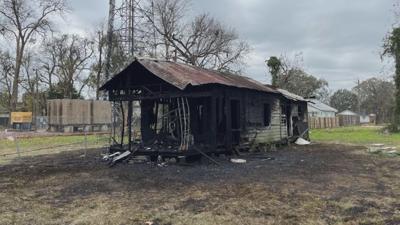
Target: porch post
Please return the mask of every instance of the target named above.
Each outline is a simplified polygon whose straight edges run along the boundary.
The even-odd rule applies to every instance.
[[[132,137],[131,139],[132,133],[132,111],[133,106],[132,101],[129,101],[128,104],[128,113],[127,118],[128,134],[128,146],[129,146],[128,150],[131,151],[131,147]]]
[[[125,122],[125,117],[123,103],[124,102],[120,101],[120,105],[122,117],[122,122],[121,137],[121,149],[123,148],[124,140]]]
[[[227,150],[231,151],[232,149],[232,137],[233,133],[232,130],[232,126],[231,121],[232,123],[231,103],[231,99],[229,98],[229,94],[225,92],[225,96],[224,94],[225,100],[225,109],[226,127],[226,131],[225,136],[226,146]]]
[[[214,93],[211,97],[210,106],[210,142],[212,150],[215,151],[217,148],[217,127],[216,108],[216,100],[215,91]]]

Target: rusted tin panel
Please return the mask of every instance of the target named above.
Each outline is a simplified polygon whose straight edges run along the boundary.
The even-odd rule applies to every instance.
[[[241,88],[245,88],[250,89],[267,92],[277,93],[277,91],[265,86],[259,82],[247,77],[214,71],[201,68],[189,65],[174,62],[143,59],[139,59],[139,61],[143,66],[154,74],[167,82],[172,84],[182,90],[186,88],[188,85],[197,86],[209,84],[217,84]]]
[[[214,71],[180,63],[162,60],[146,59],[136,59],[131,65],[136,62],[140,63],[144,67],[153,74],[170,84],[182,90],[189,86],[198,86],[210,84],[216,84],[233,87],[242,88],[272,93],[279,93],[278,91],[266,86],[259,82],[247,77]],[[101,89],[111,89],[116,87],[110,87],[119,82],[113,82],[117,79],[121,79],[123,76],[127,76],[131,75],[127,71],[129,70],[129,66],[122,71],[104,85]]]

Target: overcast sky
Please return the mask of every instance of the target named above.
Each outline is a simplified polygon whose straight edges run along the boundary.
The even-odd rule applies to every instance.
[[[246,40],[251,45],[252,51],[247,60],[246,75],[263,82],[269,82],[270,78],[264,61],[271,56],[285,54],[290,57],[297,53],[302,53],[304,61],[303,65],[308,73],[327,80],[331,89],[350,88],[354,86],[357,80],[377,76],[389,79],[391,67],[387,62],[381,62],[379,55],[383,39],[394,23],[393,8],[394,0],[302,0],[193,0],[191,4],[192,10],[188,14],[198,14],[206,12],[222,21],[226,25],[236,29],[242,39]],[[93,25],[105,20],[108,12],[108,0],[70,0],[72,11],[66,20],[66,30],[85,33]]]

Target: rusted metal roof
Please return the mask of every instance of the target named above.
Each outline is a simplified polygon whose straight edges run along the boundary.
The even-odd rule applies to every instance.
[[[156,76],[170,84],[182,90],[186,89],[189,86],[198,86],[210,84],[216,84],[233,87],[242,88],[272,93],[279,93],[278,91],[266,86],[259,82],[247,77],[214,71],[201,68],[185,64],[162,60],[138,58],[131,63],[138,62],[149,71]],[[123,75],[129,66],[103,85],[102,89],[108,89],[108,84],[118,77]]]
[[[284,89],[281,89],[276,87],[269,84],[264,85],[270,88],[275,90],[282,95],[287,99],[293,101],[298,101],[307,102],[310,100],[307,100],[300,96],[290,92]]]
[[[308,101],[304,99],[304,98],[300,96],[283,89],[277,88],[278,93],[279,92],[286,98],[293,101]]]

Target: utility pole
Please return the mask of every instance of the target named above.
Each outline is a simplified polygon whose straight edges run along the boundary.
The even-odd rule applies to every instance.
[[[115,0],[109,0],[109,16],[108,21],[107,40],[107,49],[105,67],[105,80],[108,80],[110,77],[111,62],[111,58],[113,50],[113,35],[114,27],[115,7]]]
[[[128,8],[130,17],[129,20],[129,26],[128,28],[130,33],[129,38],[131,42],[130,51],[131,56],[134,57],[135,55],[135,4],[134,0],[129,0],[129,4],[130,4]]]
[[[156,31],[153,25],[152,28],[153,44],[153,53],[152,57],[155,58],[156,58],[157,50],[157,42]],[[154,1],[152,0],[151,3],[151,13],[152,21],[155,21],[155,12]]]
[[[100,85],[101,80],[102,64],[103,46],[103,31],[101,30],[102,31],[98,31],[98,47],[99,55],[98,66],[99,66],[96,79],[96,100],[99,100],[100,95],[99,90],[101,83]]]
[[[126,55],[132,57],[136,49],[135,34],[135,29],[134,29],[136,21],[135,20],[136,15],[135,15],[138,2],[134,0],[123,0],[121,5],[116,8],[115,0],[109,0],[109,16],[108,20],[107,41],[107,49],[105,63],[105,80],[109,79],[111,75],[111,59],[113,51],[113,45],[116,41],[120,42],[122,48],[123,48]],[[114,37],[117,37],[117,40],[114,40]],[[117,24],[117,28],[113,27]]]
[[[117,24],[119,24],[118,33],[124,52],[128,58],[133,58],[135,55],[135,51],[137,51],[138,45],[136,38],[137,38],[137,31],[136,27],[140,21],[135,20],[141,18],[137,15],[138,11],[138,5],[140,0],[123,0],[121,7],[117,8],[118,20]]]
[[[357,79],[357,104],[358,114],[361,114],[361,105],[360,100],[361,102],[360,95],[360,79]]]
[[[39,82],[38,69],[36,68],[34,68],[35,76],[35,83],[33,84],[34,89],[32,94],[36,100],[32,101],[33,105],[33,117],[32,115],[33,125],[34,125],[36,130],[37,130],[37,120],[38,114],[39,96],[39,92],[38,88]]]
[[[35,113],[35,125],[37,128],[37,119],[39,112],[40,107],[39,106],[39,101],[40,103],[39,98],[40,98],[39,95],[39,87],[38,89],[39,84],[39,80],[37,68],[35,72],[36,78],[36,96]]]

